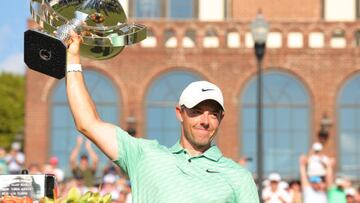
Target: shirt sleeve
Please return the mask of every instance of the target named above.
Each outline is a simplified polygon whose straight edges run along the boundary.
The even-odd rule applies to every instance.
[[[118,127],[117,126],[116,132],[118,153],[117,158],[118,159],[114,161],[117,165],[121,167],[123,171],[129,175],[129,177],[131,177],[135,170],[137,165],[141,159],[145,147],[150,144],[150,141],[144,140],[146,139],[136,138],[131,136],[125,131]]]
[[[239,180],[240,182],[239,186],[236,191],[236,197],[237,203],[259,203],[259,197],[258,193],[257,188],[253,179],[250,173],[251,172],[246,172],[244,176]]]

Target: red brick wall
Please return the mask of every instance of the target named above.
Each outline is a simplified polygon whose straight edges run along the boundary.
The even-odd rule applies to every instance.
[[[137,120],[137,130],[140,136],[145,135],[145,99],[148,88],[157,77],[166,72],[176,70],[181,67],[185,70],[196,73],[220,86],[224,91],[226,110],[226,115],[221,127],[218,142],[225,155],[237,159],[241,144],[238,139],[240,130],[238,114],[241,106],[239,98],[244,89],[245,84],[256,74],[256,63],[252,49],[243,47],[236,49],[225,48],[224,32],[230,27],[235,27],[241,33],[242,45],[244,39],[243,35],[247,28],[248,23],[232,22],[205,23],[193,22],[160,22],[146,21],[142,23],[154,29],[158,42],[158,46],[154,48],[143,48],[138,45],[128,47],[119,55],[111,60],[101,61],[91,61],[83,58],[83,65],[99,71],[107,76],[114,84],[119,91],[122,99],[119,104],[122,111],[120,125],[126,127],[126,118],[133,115]],[[301,81],[308,91],[311,105],[310,119],[311,125],[311,140],[316,140],[322,116],[325,111],[334,122],[329,140],[325,147],[326,152],[332,156],[336,156],[337,143],[336,102],[338,93],[345,80],[360,70],[360,49],[353,47],[353,29],[359,27],[359,23],[307,23],[285,22],[271,24],[285,34],[294,27],[304,33],[305,48],[297,49],[286,48],[285,42],[282,49],[268,49],[264,61],[264,66],[266,70],[274,69],[290,73]],[[50,128],[49,124],[50,114],[51,92],[57,80],[45,76],[28,69],[26,76],[27,80],[25,130],[25,151],[28,163],[33,162],[43,163],[48,159]],[[306,46],[307,36],[310,31],[315,29],[324,31],[326,38],[325,43],[328,43],[331,30],[336,27],[344,27],[348,43],[347,48],[339,49],[331,48],[327,45],[320,49],[311,49]],[[195,48],[188,49],[180,47],[173,49],[163,48],[162,30],[172,26],[178,34],[179,39],[186,28],[190,26],[196,30],[198,42]],[[220,47],[209,49],[200,47],[206,27],[217,27],[220,40]]]

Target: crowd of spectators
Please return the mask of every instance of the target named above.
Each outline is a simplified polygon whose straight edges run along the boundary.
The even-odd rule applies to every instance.
[[[325,155],[322,151],[323,146],[319,143],[314,143],[309,153],[298,158],[299,162],[300,180],[283,181],[281,175],[275,172],[271,173],[263,183],[262,199],[265,203],[360,203],[360,187],[356,187],[346,176],[337,176],[334,172],[334,168],[336,160]],[[57,183],[60,197],[65,195],[72,188],[78,188],[83,194],[87,191],[98,192],[102,195],[109,193],[112,195],[113,202],[120,203],[131,203],[131,185],[125,174],[122,173],[119,167],[115,166],[111,161],[102,169],[98,169],[98,158],[96,154],[93,150],[89,141],[84,142],[82,138],[78,137],[76,146],[72,151],[69,160],[69,165],[72,172],[72,177],[65,177],[64,171],[58,167],[58,159],[54,156],[50,157],[47,163],[42,165],[38,165],[33,163],[27,166],[29,174],[52,174],[56,176]],[[21,150],[21,145],[15,141],[7,154],[5,149],[0,147],[0,174],[19,174],[25,166],[25,157]],[[82,145],[84,145],[86,150],[86,154],[79,154]],[[238,164],[245,164],[247,160],[241,160]]]
[[[264,182],[263,181],[264,188],[262,192],[262,200],[266,203],[360,203],[360,187],[356,187],[346,176],[335,176],[334,169],[336,163],[336,159],[327,157],[322,151],[323,146],[319,143],[314,143],[310,152],[308,155],[302,155],[299,159],[300,180],[296,180],[288,182],[282,180],[281,175],[275,172],[270,174]]]
[[[20,174],[23,169],[27,169],[29,174],[35,175],[40,174],[52,174],[56,177],[58,198],[65,197],[72,188],[76,188],[83,194],[88,191],[99,192],[102,196],[108,193],[112,194],[113,203],[131,203],[131,188],[130,183],[126,176],[121,172],[119,167],[115,166],[111,161],[102,169],[98,168],[98,158],[96,154],[92,149],[90,141],[83,142],[83,138],[79,136],[75,147],[72,151],[69,160],[69,165],[72,173],[69,177],[65,177],[64,170],[58,167],[59,162],[58,158],[55,156],[50,157],[47,163],[41,165],[34,163],[30,163],[27,167],[25,164],[25,156],[21,151],[21,145],[17,142],[13,143],[8,153],[4,148],[0,147],[0,174]],[[82,145],[84,145],[86,150],[85,154],[79,154]]]

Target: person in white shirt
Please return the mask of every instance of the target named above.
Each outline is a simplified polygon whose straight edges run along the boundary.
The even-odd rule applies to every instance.
[[[309,176],[308,178],[306,171],[306,165],[308,164],[308,160],[306,156],[302,155],[299,160],[300,164],[300,171],[301,183],[303,191],[303,197],[304,203],[327,203],[327,193],[326,195],[327,188],[332,184],[330,183],[331,179],[332,178],[328,177],[332,175],[332,169],[330,161],[327,163],[325,177],[326,183],[324,180],[321,176]]]
[[[288,192],[284,189],[278,186],[281,180],[281,176],[279,174],[275,173],[271,173],[268,178],[269,182],[269,186],[265,187],[262,193],[262,198],[265,203],[291,203],[291,198]]]
[[[327,165],[329,161],[329,157],[328,157],[322,153],[323,146],[321,143],[317,142],[316,142],[312,145],[312,149],[308,157],[307,166],[307,174],[309,177],[314,176],[319,176],[323,178],[325,177],[326,173],[326,165]]]
[[[21,144],[17,142],[13,142],[11,146],[11,150],[7,156],[6,155],[5,160],[8,166],[8,170],[9,174],[20,174],[20,173],[23,168],[25,161],[25,155],[20,151],[21,147]]]

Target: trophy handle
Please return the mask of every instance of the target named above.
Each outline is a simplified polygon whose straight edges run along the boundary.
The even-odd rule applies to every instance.
[[[24,60],[27,66],[31,69],[42,73],[58,79],[61,79],[65,77],[66,63],[66,45],[60,40],[52,36],[37,30],[27,30],[24,34]]]

